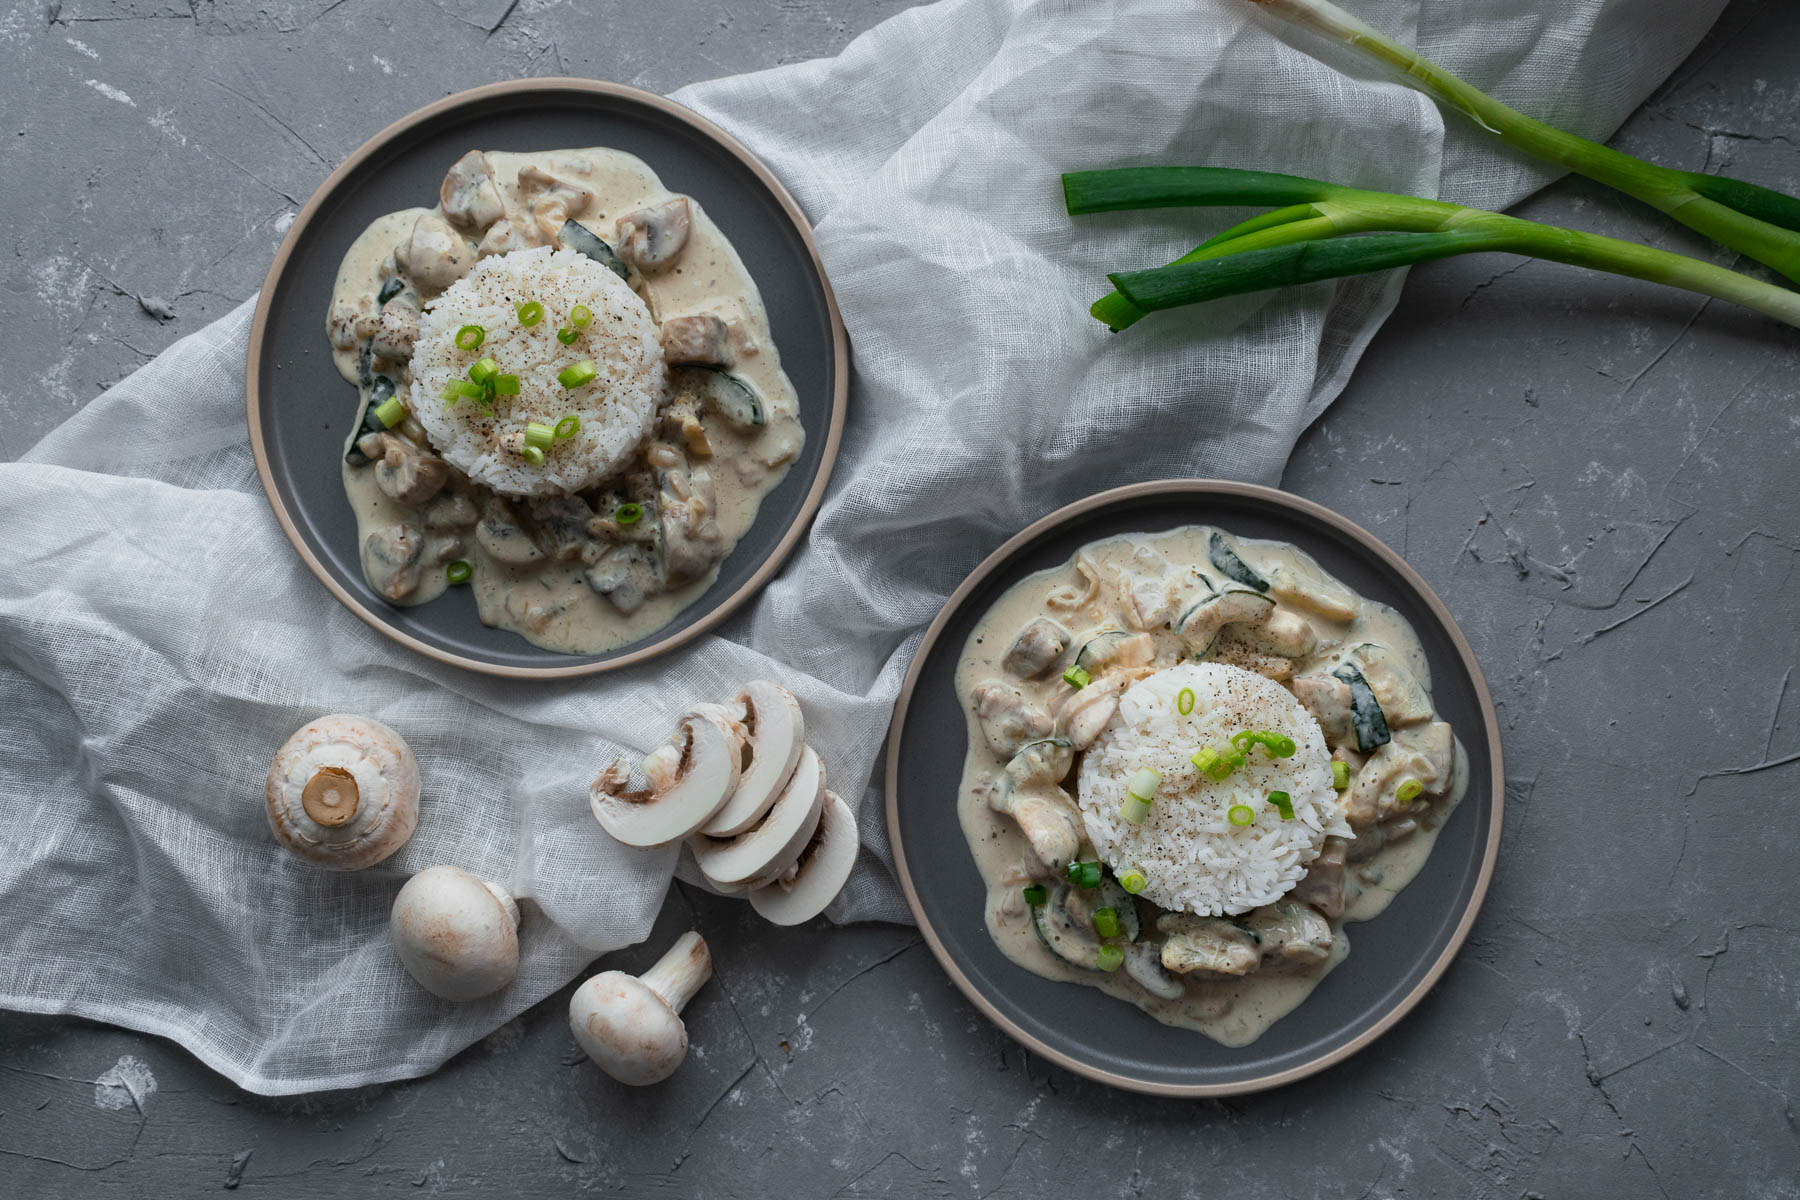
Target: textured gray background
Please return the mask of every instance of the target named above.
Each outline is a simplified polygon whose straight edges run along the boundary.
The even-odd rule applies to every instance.
[[[628,1093],[582,1062],[556,997],[424,1081],[273,1102],[238,1092],[170,1043],[80,1022],[0,1015],[0,1195],[169,1196],[231,1187],[269,1197],[594,1190],[643,1195],[1201,1196],[1800,1197],[1800,923],[1793,917],[1800,699],[1788,676],[1800,654],[1794,332],[1718,303],[1553,266],[1487,256],[1419,269],[1346,395],[1302,442],[1284,484],[1360,520],[1407,556],[1456,612],[1487,670],[1506,731],[1509,809],[1499,873],[1469,947],[1417,1012],[1359,1058],[1293,1088],[1227,1102],[1177,1103],[1119,1095],[1028,1058],[955,994],[911,929],[772,930],[739,905],[684,892],[672,899],[653,946],[693,922],[715,946],[720,973],[688,1010],[694,1055],[670,1085]],[[694,80],[832,52],[902,0],[761,0],[721,10],[689,0],[591,10],[539,0],[31,0],[0,16],[0,197],[13,252],[0,261],[0,324],[8,333],[0,401],[0,457],[13,457],[108,384],[255,290],[287,220],[333,164],[379,126],[453,89],[519,75],[572,72],[669,90]],[[1709,39],[1616,138],[1630,152],[1800,190],[1800,10],[1787,0],[1735,0]],[[1527,215],[1707,253],[1684,232],[1600,188],[1566,180],[1524,206]],[[153,1094],[95,1085],[124,1055],[155,1076]]]

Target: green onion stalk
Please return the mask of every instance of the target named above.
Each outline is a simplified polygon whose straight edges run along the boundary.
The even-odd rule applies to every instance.
[[[1736,303],[1800,328],[1800,293],[1708,263],[1631,242],[1543,224],[1447,202],[1357,189],[1295,176],[1217,167],[1144,167],[1068,173],[1062,177],[1070,214],[1187,206],[1274,206],[1272,210],[1224,231],[1167,266],[1108,275],[1117,290],[1096,302],[1090,312],[1116,332],[1130,326],[1147,313],[1232,295],[1398,267],[1467,253],[1509,252],[1669,285]]]
[[[1755,259],[1793,281],[1800,282],[1800,199],[1740,180],[1661,167],[1540,122],[1491,97],[1408,47],[1390,39],[1327,0],[1248,0],[1279,19],[1313,31],[1403,75],[1404,81],[1512,146],[1637,198],[1719,243]]]

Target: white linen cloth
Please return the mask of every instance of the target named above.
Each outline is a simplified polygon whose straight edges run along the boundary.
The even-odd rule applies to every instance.
[[[393,645],[342,609],[299,563],[270,513],[247,450],[241,380],[251,303],[182,341],[79,412],[0,478],[0,1005],[90,1017],[172,1037],[246,1089],[275,1095],[420,1075],[577,975],[596,954],[646,937],[678,856],[613,845],[586,813],[585,785],[616,752],[642,753],[681,709],[766,675],[793,687],[836,787],[858,806],[865,854],[833,920],[907,919],[891,875],[879,791],[868,783],[916,636],[962,576],[1009,534],[1059,505],[1112,485],[1181,474],[1275,482],[1300,431],[1332,400],[1398,293],[1398,275],[1243,297],[1153,318],[1115,337],[1085,315],[1108,270],[1162,263],[1245,213],[1198,210],[1070,219],[1062,210],[1058,172],[1122,164],[1197,163],[1261,168],[1502,208],[1550,178],[1393,82],[1341,75],[1270,35],[1242,0],[948,0],[894,16],[832,58],[694,86],[676,96],[737,134],[789,185],[810,215],[854,345],[855,373],[842,456],[814,528],[780,578],[719,636],[603,682],[515,685],[445,667]],[[1698,42],[1723,0],[1546,0],[1528,14],[1513,0],[1349,0],[1359,15],[1504,97],[1579,132],[1605,137]],[[371,714],[403,732],[421,761],[425,793],[417,835],[386,865],[358,874],[324,873],[283,854],[265,826],[262,779],[273,751],[298,725],[329,710]],[[409,981],[387,944],[388,906],[408,873],[439,862],[460,864],[527,897],[519,980],[497,998],[457,1007],[437,1002]]]

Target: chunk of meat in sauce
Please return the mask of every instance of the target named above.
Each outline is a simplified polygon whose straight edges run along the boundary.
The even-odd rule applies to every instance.
[[[681,255],[688,241],[691,228],[691,206],[687,196],[675,196],[660,204],[624,215],[617,221],[618,241],[617,252],[622,260],[648,275],[667,268]]]
[[[699,313],[669,318],[661,323],[660,333],[665,359],[670,365],[694,365],[728,367],[733,361],[730,332],[726,322],[713,313]]]
[[[402,361],[411,357],[420,327],[420,311],[413,303],[396,296],[381,307],[371,342],[372,352],[376,357],[392,361]]]
[[[518,188],[534,226],[534,232],[553,245],[565,221],[586,211],[594,199],[594,193],[588,188],[553,176],[534,166],[526,165],[518,171]]]
[[[478,234],[488,228],[503,215],[504,207],[485,153],[472,149],[456,162],[445,175],[440,188],[440,205],[446,217],[451,223]]]
[[[663,472],[659,501],[665,578],[669,587],[679,586],[702,576],[723,556],[724,548],[716,516],[716,498],[710,474],[704,467],[671,468]]]
[[[1341,916],[1344,909],[1343,883],[1345,865],[1350,844],[1348,839],[1328,836],[1319,854],[1309,866],[1308,872],[1289,893],[1292,898],[1316,908],[1327,916],[1334,918]]]
[[[375,479],[380,490],[396,502],[407,507],[418,507],[432,500],[442,489],[450,477],[451,469],[444,460],[421,449],[413,443],[390,434],[381,434],[358,443],[365,454],[376,460]]]
[[[533,501],[531,508],[534,523],[554,560],[567,562],[582,558],[586,549],[594,540],[589,532],[589,525],[595,518],[594,512],[579,495]]]
[[[1240,977],[1253,972],[1260,964],[1261,956],[1257,938],[1243,927],[1223,918],[1182,913],[1166,913],[1156,919],[1157,930],[1167,935],[1160,955],[1164,969],[1179,975],[1198,974],[1203,976]]]
[[[365,576],[381,595],[392,601],[402,600],[416,589],[420,580],[419,563],[423,542],[420,532],[408,525],[400,524],[376,529],[365,539],[363,556]]]
[[[1066,630],[1050,619],[1040,617],[1029,623],[1017,637],[1002,660],[1002,668],[1022,679],[1034,679],[1044,674],[1069,646],[1070,637]]]
[[[984,736],[993,752],[1004,758],[1010,758],[1027,742],[1047,737],[1053,728],[1052,718],[1042,707],[1029,701],[1020,689],[997,680],[991,680],[978,685],[971,694]]]
[[[425,211],[416,221],[409,237],[395,251],[395,263],[420,290],[440,292],[468,273],[475,264],[475,255],[462,235],[435,213]]]
[[[623,614],[628,615],[638,610],[657,590],[659,577],[649,551],[642,546],[623,545],[614,547],[586,571],[586,579],[592,589],[605,597]]]
[[[351,350],[371,340],[374,336],[379,324],[379,312],[374,296],[365,293],[356,296],[354,300],[342,296],[334,303],[328,322],[328,332],[331,343],[337,350]]]
[[[1245,917],[1244,923],[1258,939],[1261,967],[1266,970],[1294,969],[1322,962],[1330,956],[1333,940],[1333,931],[1323,915],[1305,903],[1283,900],[1254,910]]]

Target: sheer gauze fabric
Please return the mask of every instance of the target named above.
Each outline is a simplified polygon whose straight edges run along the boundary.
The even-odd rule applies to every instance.
[[[241,377],[252,302],[172,347],[69,420],[19,462],[0,466],[0,798],[1,1005],[91,1017],[171,1037],[245,1088],[274,1095],[418,1076],[563,985],[599,954],[644,938],[677,866],[677,850],[634,852],[610,842],[587,813],[585,786],[614,754],[640,754],[684,707],[766,675],[794,688],[833,781],[858,808],[865,852],[831,919],[905,921],[872,772],[911,649],[959,578],[1011,533],[1057,506],[1108,486],[1183,474],[1275,482],[1298,434],[1336,395],[1399,291],[1396,275],[1244,297],[1154,318],[1115,338],[1085,315],[1108,270],[1165,261],[1244,213],[1171,211],[1070,220],[1060,208],[1059,171],[1161,162],[1246,166],[1503,208],[1551,178],[1389,80],[1341,75],[1271,34],[1242,0],[951,0],[898,14],[831,58],[694,86],[675,96],[733,132],[768,163],[809,213],[854,346],[854,381],[844,446],[824,508],[786,571],[722,633],[606,683],[509,684],[442,666],[391,644],[340,607],[297,560],[268,509],[247,446]],[[1360,0],[1356,13],[1535,115],[1604,138],[1699,41],[1723,0],[1489,0]],[[350,875],[314,870],[279,851],[264,824],[262,780],[274,748],[303,722],[329,710],[370,714],[400,730],[419,755],[425,791],[418,834],[382,867]],[[501,996],[459,1007],[436,1002],[406,977],[387,943],[387,911],[403,878],[431,863],[458,863],[527,897],[520,976]]]

